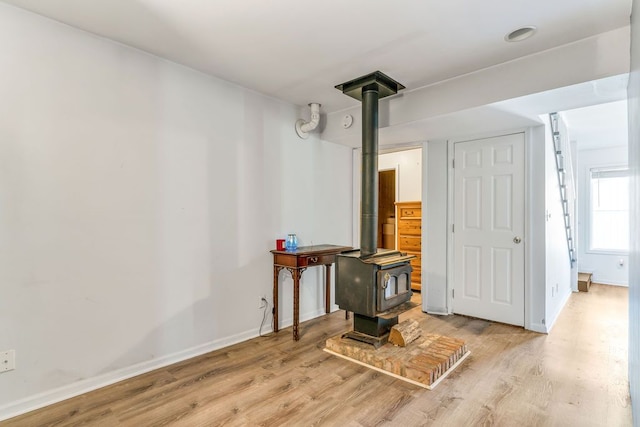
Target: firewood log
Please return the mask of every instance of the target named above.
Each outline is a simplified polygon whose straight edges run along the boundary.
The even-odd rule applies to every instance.
[[[422,332],[417,321],[413,320],[406,320],[392,327],[389,337],[389,342],[395,345],[399,346],[404,347],[415,340],[421,336]]]

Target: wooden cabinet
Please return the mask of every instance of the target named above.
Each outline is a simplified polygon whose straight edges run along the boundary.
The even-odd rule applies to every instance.
[[[412,283],[411,285],[413,290],[421,291],[421,238],[422,234],[421,229],[422,214],[420,201],[412,202],[396,202],[397,237],[397,250],[416,256],[411,262],[413,269],[411,279]]]

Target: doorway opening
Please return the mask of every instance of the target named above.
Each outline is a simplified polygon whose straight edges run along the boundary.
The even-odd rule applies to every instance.
[[[576,193],[577,263],[579,272],[590,274],[592,282],[613,285],[628,286],[629,237],[628,222],[629,192],[627,103],[625,99],[561,112],[560,115],[565,122],[571,146]]]
[[[379,193],[378,202],[378,240],[377,247],[387,249],[396,249],[395,238],[395,213],[396,191],[396,170],[393,169],[379,171],[378,188]]]

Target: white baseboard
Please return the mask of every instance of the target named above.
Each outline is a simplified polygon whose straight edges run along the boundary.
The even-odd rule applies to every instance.
[[[448,311],[447,311],[446,307],[433,307],[427,306],[426,309],[426,313],[434,315],[449,315]]]
[[[0,421],[8,419],[82,394],[167,366],[179,362],[250,339],[258,336],[258,328],[252,330],[206,343],[168,355],[123,368],[104,374],[82,380],[7,404],[0,407]],[[272,331],[270,327],[262,333]]]
[[[592,284],[594,283],[606,285],[622,287],[629,287],[628,282],[626,283],[618,281],[617,282],[613,280],[606,279],[602,279],[594,280],[592,277]]]
[[[207,353],[239,343],[259,336],[259,328],[254,329],[206,343],[168,355],[143,362],[127,367],[76,382],[0,406],[0,421],[11,418],[109,385]],[[324,307],[313,311],[301,314],[299,318],[301,322],[325,315]],[[280,328],[285,328],[293,324],[293,317],[280,321]],[[271,324],[267,324],[263,329],[263,334],[272,332]]]
[[[551,331],[562,311],[565,307],[569,300],[569,299],[574,292],[572,291],[571,291],[566,293],[561,304],[559,309],[554,318],[551,319],[547,321],[547,333]]]
[[[299,321],[302,322],[313,319],[325,315],[325,311],[323,307],[319,309],[305,313],[301,313],[299,316]],[[279,330],[293,325],[293,317],[283,318],[279,319]]]
[[[539,323],[532,323],[529,328],[525,328],[525,329],[540,333],[547,334],[548,330],[545,324]]]

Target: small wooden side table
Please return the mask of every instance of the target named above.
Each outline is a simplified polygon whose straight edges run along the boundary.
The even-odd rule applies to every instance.
[[[279,282],[279,272],[283,269],[287,269],[292,274],[294,290],[293,307],[293,338],[295,341],[299,340],[299,294],[300,280],[303,272],[309,267],[325,265],[325,310],[327,314],[330,313],[330,299],[331,265],[335,262],[335,258],[338,253],[352,249],[352,247],[326,244],[318,245],[299,247],[294,251],[288,251],[270,250],[273,254],[274,258],[273,317],[273,331],[277,333],[279,329],[278,310]]]

